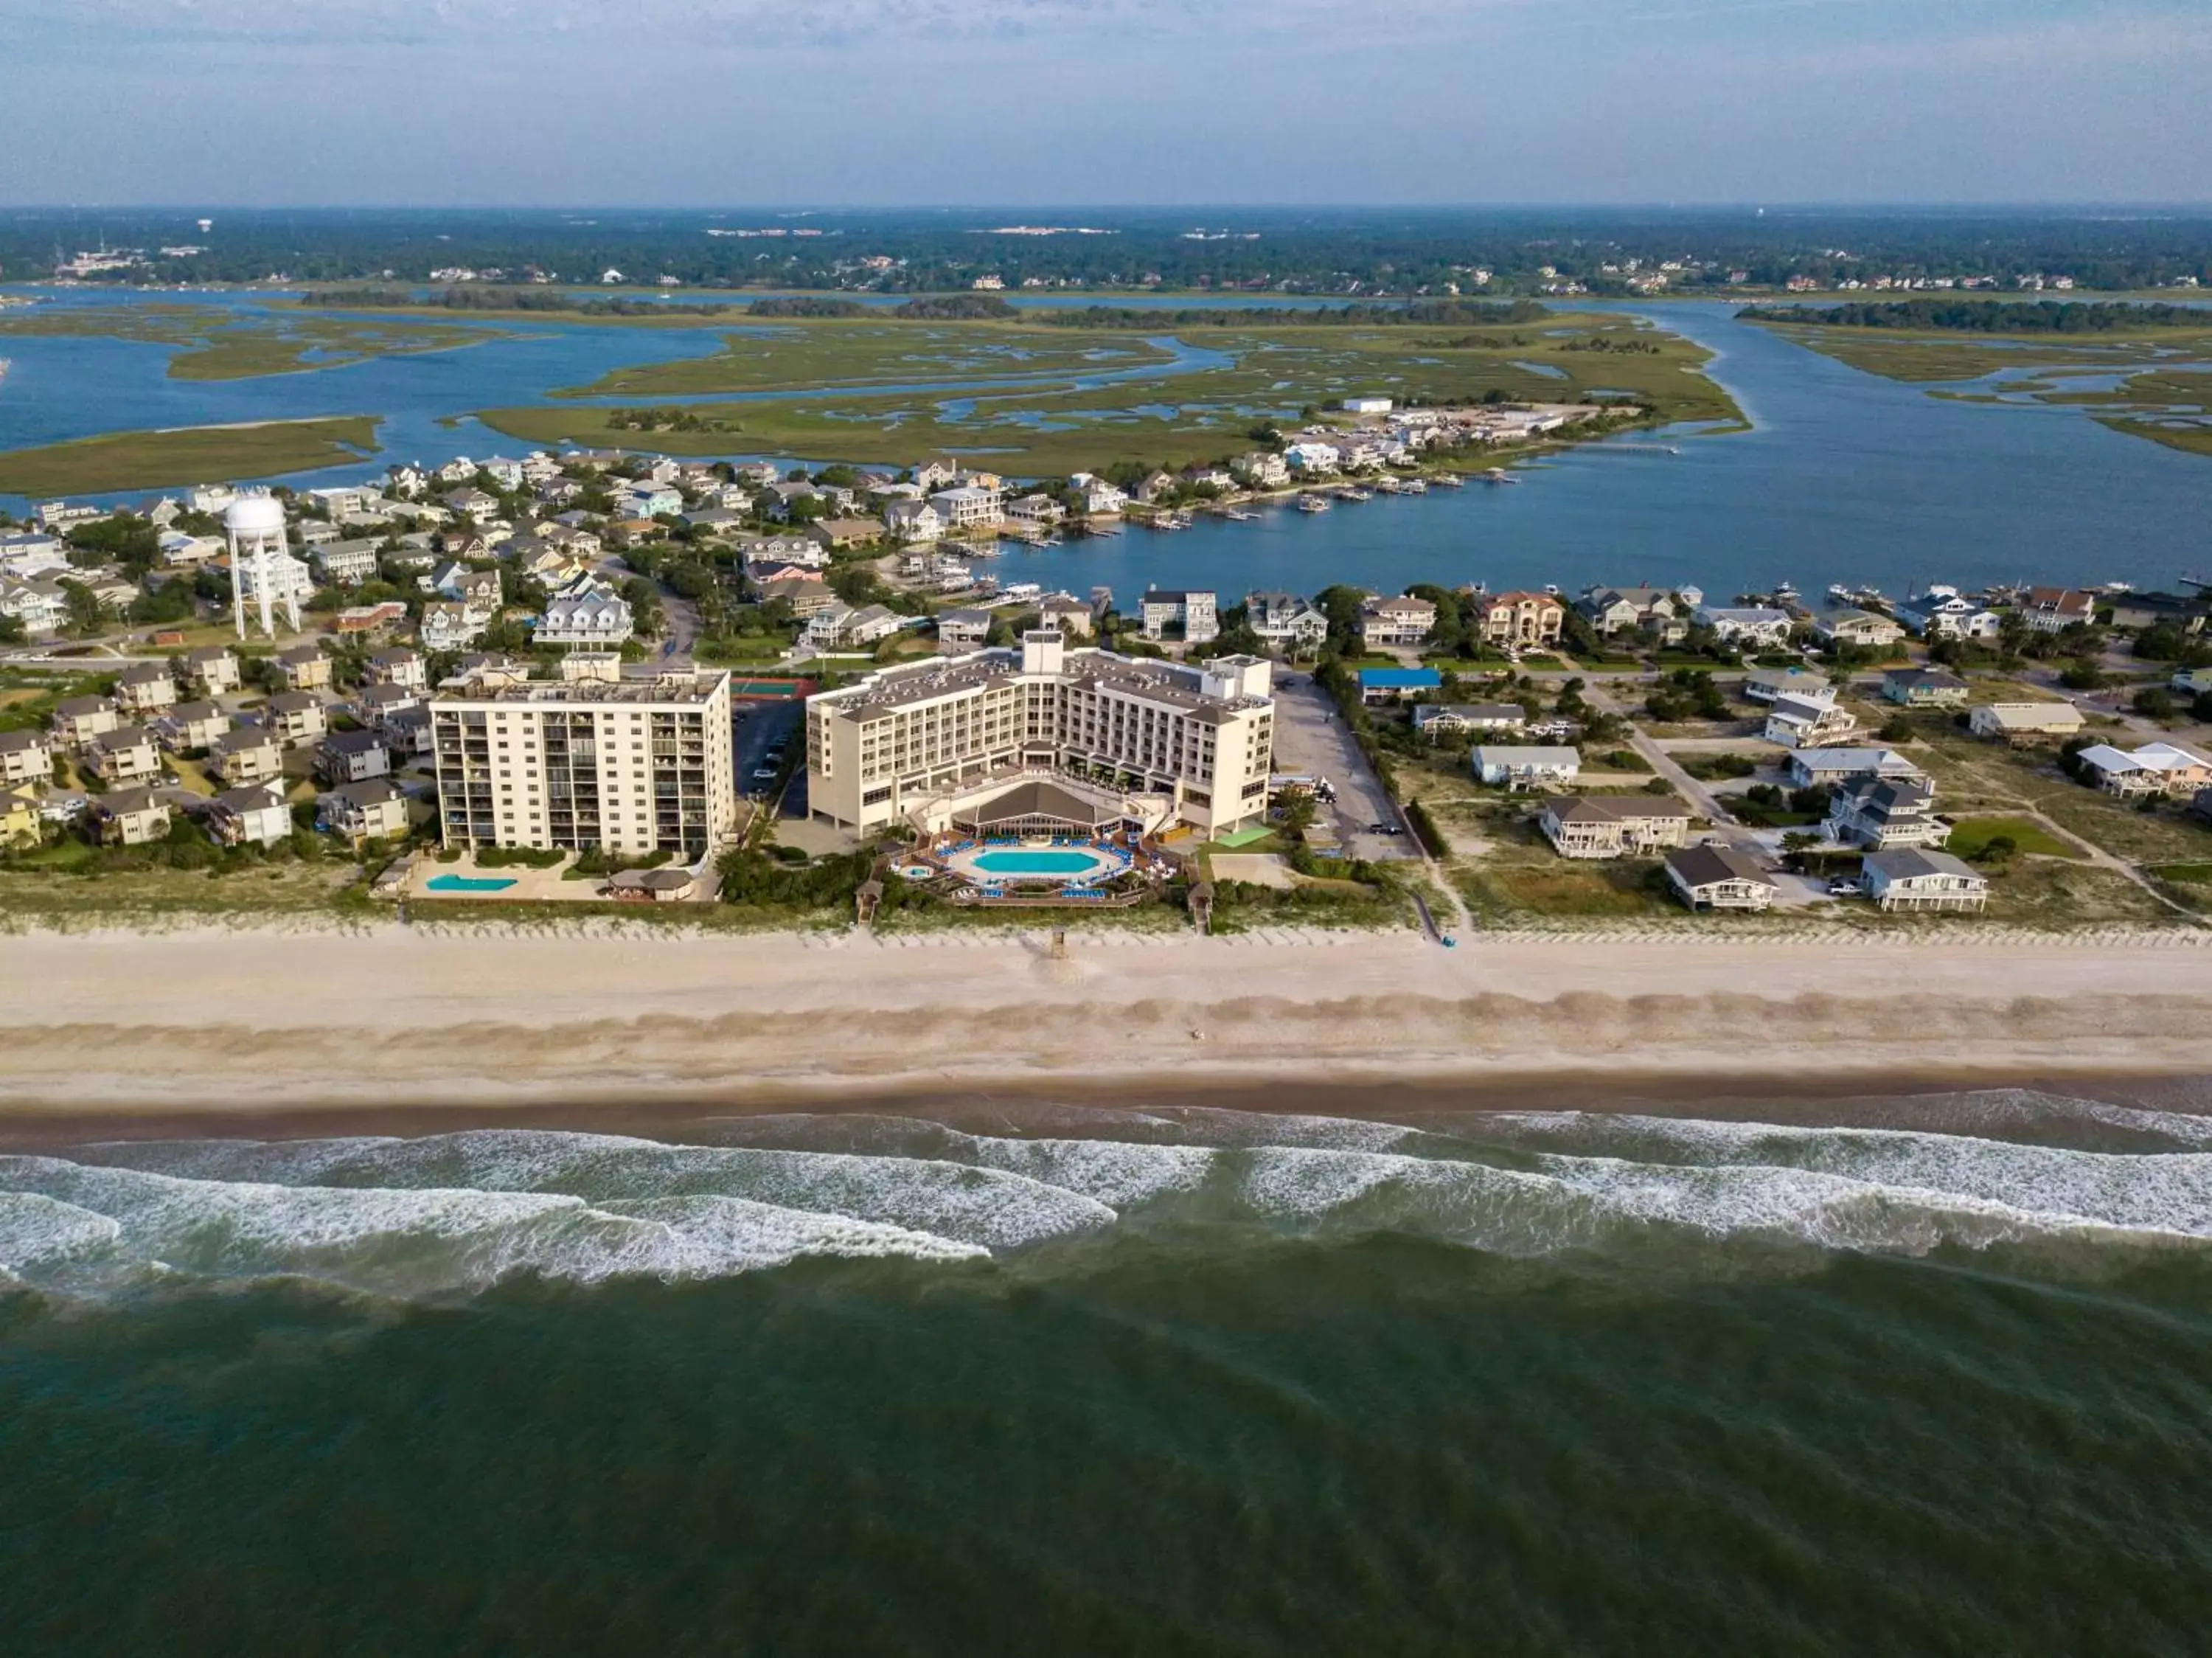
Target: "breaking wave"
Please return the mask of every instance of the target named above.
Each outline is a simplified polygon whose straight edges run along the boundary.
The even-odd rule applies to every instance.
[[[1650,1115],[1527,1112],[1387,1121],[1182,1108],[975,1107],[957,1121],[832,1113],[707,1120],[683,1144],[616,1135],[525,1130],[476,1131],[413,1138],[106,1142],[52,1156],[0,1156],[0,1271],[12,1283],[65,1298],[286,1278],[409,1299],[472,1295],[511,1279],[693,1281],[773,1269],[812,1258],[942,1263],[1075,1260],[1133,1234],[1217,1248],[1225,1241],[1407,1234],[1520,1260],[1721,1259],[1727,1251],[1815,1262],[1839,1252],[1900,1255],[2025,1245],[2087,1253],[2198,1250],[2212,1234],[2212,1125],[2186,1114],[2007,1092],[1921,1102],[1919,1126],[1807,1127]]]

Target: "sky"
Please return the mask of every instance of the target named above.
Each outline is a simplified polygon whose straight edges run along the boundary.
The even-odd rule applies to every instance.
[[[0,0],[0,203],[20,205],[691,205],[1963,203],[2212,203],[2212,0]]]

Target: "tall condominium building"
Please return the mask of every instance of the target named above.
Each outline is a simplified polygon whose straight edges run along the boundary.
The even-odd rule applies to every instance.
[[[737,802],[728,674],[678,667],[641,678],[622,678],[618,661],[610,654],[571,655],[559,681],[537,681],[491,674],[431,704],[439,798],[445,844],[581,849],[600,847],[627,855],[666,850],[690,862],[718,844],[733,828]]]
[[[1029,632],[1018,650],[991,649],[879,671],[854,686],[815,696],[808,706],[808,801],[815,815],[861,831],[902,820],[929,832],[1051,812],[991,814],[994,802],[1035,801],[1044,781],[1060,816],[1084,827],[1129,826],[1148,832],[1177,820],[1215,834],[1265,814],[1274,712],[1267,661],[1237,655],[1190,667],[1066,646],[1056,630]]]

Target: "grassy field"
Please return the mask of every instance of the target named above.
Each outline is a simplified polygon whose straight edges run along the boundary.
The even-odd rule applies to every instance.
[[[342,367],[381,356],[452,349],[495,338],[496,332],[484,327],[401,319],[242,314],[211,307],[154,303],[144,305],[76,308],[38,307],[0,315],[0,335],[110,338],[181,347],[168,363],[168,377],[179,380],[222,381]]]
[[[126,491],[254,478],[319,469],[366,459],[375,452],[377,418],[359,416],[303,421],[114,433],[68,442],[0,453],[0,493],[46,496]]]
[[[1133,336],[996,323],[936,324],[828,320],[765,324],[745,332],[724,333],[724,350],[715,356],[617,369],[590,385],[555,393],[560,397],[631,396],[660,399],[721,393],[791,392],[940,381],[981,385],[1018,376],[1079,375],[1165,364],[1173,355]]]
[[[1231,359],[1220,367],[1085,389],[1064,381],[1012,387],[975,381],[973,394],[918,395],[855,390],[810,393],[742,405],[678,405],[696,430],[656,430],[652,443],[676,454],[779,453],[866,463],[900,463],[941,451],[991,457],[1012,471],[1049,475],[1125,459],[1165,466],[1217,458],[1249,447],[1248,430],[1360,390],[1440,401],[1471,401],[1492,393],[1518,401],[1566,401],[1601,388],[1647,399],[1665,419],[1741,424],[1735,405],[1701,370],[1710,354],[1679,338],[1615,317],[1563,314],[1534,326],[1455,332],[1412,328],[1224,329],[1193,335],[1194,344]],[[618,447],[641,441],[635,428],[614,424],[609,409],[558,407],[484,410],[483,424],[524,442]],[[895,350],[916,331],[881,325],[848,326],[843,345],[808,344],[823,328],[782,330],[811,371],[826,365],[856,381],[915,378],[915,363],[867,356],[867,350]],[[979,324],[930,326],[927,335],[984,343],[958,348],[971,354],[1006,338],[1040,336],[1042,349],[1061,343],[1059,331]],[[762,386],[797,382],[805,374],[778,366],[772,350],[743,369]],[[697,371],[731,360],[714,358],[666,368]],[[1121,350],[1142,342],[1104,334]]]
[[[2059,838],[2030,820],[2016,818],[1973,818],[1959,821],[1942,849],[1967,860],[1978,856],[1995,838],[2009,838],[2021,853],[2079,860],[2084,854],[2076,847]]]

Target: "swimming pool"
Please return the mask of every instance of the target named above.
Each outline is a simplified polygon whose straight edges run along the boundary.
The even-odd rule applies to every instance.
[[[1064,876],[1086,875],[1108,866],[1109,860],[1098,853],[1078,850],[992,850],[975,854],[965,861],[975,870],[992,875]]]
[[[518,884],[514,878],[469,877],[444,873],[426,881],[425,888],[428,892],[482,893],[502,891]]]

